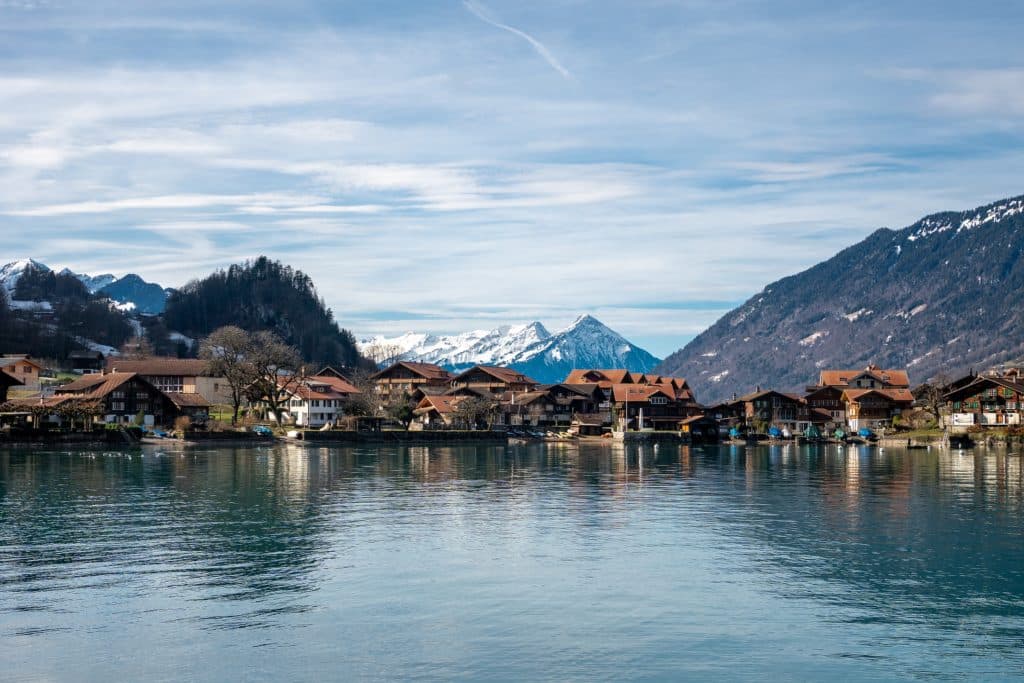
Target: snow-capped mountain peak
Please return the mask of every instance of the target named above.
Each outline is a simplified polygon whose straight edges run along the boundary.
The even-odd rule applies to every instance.
[[[7,264],[0,268],[0,284],[8,293],[8,299],[12,298],[18,282],[22,274],[28,270],[38,270],[44,272],[49,272],[50,268],[44,264],[31,258],[25,258]]]
[[[478,330],[457,335],[441,336],[410,332],[394,338],[377,337],[364,340],[360,346],[362,351],[381,364],[402,360],[433,363],[457,371],[479,364],[498,365],[512,367],[544,383],[562,382],[571,369],[583,367],[621,367],[640,372],[650,371],[660,360],[637,347],[590,315],[582,315],[565,328],[552,335],[540,322],[502,326],[492,330]]]
[[[65,267],[58,273],[61,275],[69,275],[75,277],[84,284],[90,293],[95,293],[104,287],[115,282],[118,278],[112,274],[105,274],[94,276],[76,273]]]

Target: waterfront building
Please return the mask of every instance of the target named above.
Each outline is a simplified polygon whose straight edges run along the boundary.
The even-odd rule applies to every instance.
[[[946,406],[943,424],[955,431],[962,431],[975,426],[986,428],[996,427],[1021,426],[1024,409],[1024,384],[1018,374],[1014,373],[1009,375],[986,375],[976,377],[973,382],[948,392],[943,396]]]
[[[162,425],[170,427],[178,417],[187,417],[195,424],[205,423],[209,415],[209,402],[200,394],[164,390],[156,386],[140,374],[132,372],[112,372],[108,373],[84,375],[72,382],[56,389],[54,398],[65,400],[79,400],[85,402],[99,402],[102,409],[99,419],[108,423],[130,424],[140,415],[147,426]]]
[[[210,364],[207,360],[163,357],[154,357],[139,359],[125,359],[117,357],[111,357],[106,360],[106,372],[135,373],[141,376],[160,390],[172,393],[199,394],[211,404],[230,404],[232,400],[230,387],[224,378],[215,376],[210,369]]]

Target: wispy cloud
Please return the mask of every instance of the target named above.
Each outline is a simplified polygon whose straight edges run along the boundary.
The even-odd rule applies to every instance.
[[[492,26],[509,32],[527,41],[534,49],[549,65],[566,79],[570,80],[574,77],[543,44],[532,36],[521,30],[493,19],[484,8],[471,0],[463,0],[464,6],[475,16],[482,21]]]

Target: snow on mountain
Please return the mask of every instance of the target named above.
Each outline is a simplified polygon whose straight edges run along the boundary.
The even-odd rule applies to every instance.
[[[591,316],[584,314],[560,332],[552,334],[539,322],[473,331],[457,335],[441,336],[410,332],[395,338],[374,337],[360,343],[360,350],[384,365],[396,359],[433,363],[452,370],[462,370],[477,364],[500,365],[514,368],[545,384],[562,381],[572,369],[585,367],[602,368],[624,368],[640,372],[649,371],[661,361],[633,344]]]
[[[535,322],[523,325],[502,326],[493,330],[476,330],[456,335],[442,336],[410,332],[394,338],[374,337],[360,342],[360,350],[384,365],[397,357],[403,360],[432,363],[446,367],[457,368],[471,367],[476,364],[505,364],[526,349],[538,342],[551,336],[541,323]]]
[[[23,273],[28,269],[40,270],[44,272],[49,272],[50,268],[43,264],[30,258],[25,258],[9,263],[0,268],[0,284],[7,292],[9,300],[13,299],[13,295],[18,281]]]
[[[158,314],[163,311],[170,291],[156,284],[146,282],[136,275],[129,274],[119,278],[110,273],[94,276],[72,272],[69,268],[63,268],[57,275],[76,277],[92,294],[102,294],[113,300],[119,309],[125,312],[137,312],[145,314]],[[8,300],[12,300],[17,283],[26,269],[31,268],[45,272],[51,272],[50,268],[44,264],[31,258],[26,258],[6,264],[0,270],[0,284],[8,293]]]
[[[84,284],[90,293],[95,293],[104,287],[116,281],[117,277],[112,274],[104,274],[96,276],[92,276],[73,272],[68,268],[64,268],[58,273],[61,275],[70,275],[76,278]]]

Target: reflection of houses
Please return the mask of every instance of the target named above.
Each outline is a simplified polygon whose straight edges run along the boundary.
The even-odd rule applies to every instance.
[[[35,361],[28,354],[8,354],[0,357],[0,371],[4,372],[19,380],[26,390],[37,392],[41,389],[40,378],[43,366]]]
[[[1021,425],[1024,408],[1024,384],[1016,373],[1002,376],[994,375],[978,376],[973,382],[944,394],[947,414],[943,416],[945,426],[964,429],[971,426],[992,427]]]
[[[435,364],[399,361],[370,377],[374,383],[381,404],[386,405],[395,397],[409,397],[418,401],[425,395],[443,393],[451,387],[452,374]]]
[[[360,391],[346,380],[335,374],[327,374],[305,378],[295,384],[286,387],[285,414],[281,416],[282,421],[293,422],[296,426],[318,428],[328,424],[335,424],[344,414],[344,407],[353,394]],[[281,382],[284,387],[289,380],[282,378]]]
[[[231,400],[230,387],[224,378],[212,376],[207,361],[196,359],[185,359],[161,357],[154,357],[134,360],[110,357],[106,362],[107,371],[122,373],[137,373],[158,389],[169,393],[199,394],[211,403],[230,404]]]
[[[102,406],[101,417],[107,423],[130,423],[141,413],[146,425],[169,425],[180,416],[188,417],[195,423],[204,423],[208,418],[209,404],[201,394],[163,391],[137,373],[129,372],[84,375],[72,383],[56,388],[56,397],[86,401],[99,401]]]
[[[805,398],[810,408],[828,412],[836,423],[846,422],[851,430],[889,426],[894,417],[911,407],[914,398],[910,391],[909,379],[906,370],[884,369],[874,365],[858,370],[821,370],[818,384],[807,388]]]

